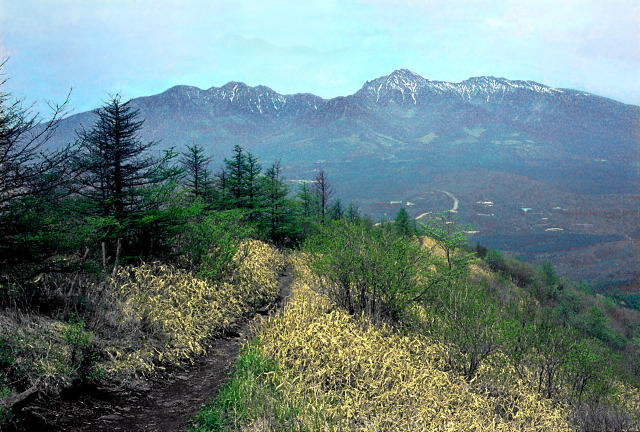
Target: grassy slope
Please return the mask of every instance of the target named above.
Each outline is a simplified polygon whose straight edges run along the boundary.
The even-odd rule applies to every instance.
[[[284,257],[272,247],[253,240],[235,256],[239,266],[231,279],[217,283],[208,282],[188,272],[166,265],[155,263],[121,269],[114,281],[95,285],[88,291],[95,310],[88,321],[63,321],[50,317],[5,310],[0,313],[0,402],[33,386],[45,394],[55,394],[62,389],[86,380],[118,383],[125,386],[134,385],[135,381],[153,375],[165,366],[190,361],[205,351],[211,338],[232,327],[246,314],[266,303],[275,301],[278,297],[278,275],[284,264]],[[8,413],[0,404],[0,425]]]
[[[518,430],[526,429],[568,430],[567,413],[564,407],[539,396],[530,380],[520,378],[496,355],[482,368],[477,378],[469,382],[448,368],[446,360],[447,348],[426,336],[415,333],[403,334],[391,327],[375,326],[366,319],[353,317],[334,307],[322,296],[309,289],[313,279],[299,258],[296,266],[299,276],[292,287],[293,297],[284,310],[266,321],[257,332],[256,339],[247,346],[230,381],[217,399],[194,422],[194,430],[339,430],[380,430],[384,429],[413,430]]]

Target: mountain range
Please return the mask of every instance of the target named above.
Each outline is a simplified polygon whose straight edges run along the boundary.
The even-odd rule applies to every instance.
[[[145,120],[142,139],[160,141],[160,147],[180,147],[193,142],[203,145],[219,165],[235,144],[241,144],[267,163],[280,158],[290,181],[310,179],[319,168],[324,168],[341,199],[357,201],[363,211],[377,217],[392,217],[402,205],[415,216],[452,208],[452,196],[456,201],[460,218],[472,226],[474,239],[491,247],[499,247],[534,261],[552,260],[562,275],[626,287],[637,287],[640,276],[637,264],[640,230],[638,219],[639,182],[640,108],[578,90],[554,88],[534,82],[492,77],[474,77],[458,83],[430,80],[408,70],[402,69],[367,82],[353,95],[326,99],[310,94],[283,95],[267,87],[234,82],[205,90],[189,86],[175,86],[160,94],[131,100]],[[70,142],[79,126],[90,127],[95,118],[91,111],[64,118],[52,143]]]

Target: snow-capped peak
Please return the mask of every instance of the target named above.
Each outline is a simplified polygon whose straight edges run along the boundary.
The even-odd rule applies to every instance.
[[[480,99],[488,102],[498,99],[503,99],[506,95],[522,91],[543,94],[556,94],[563,93],[563,90],[550,87],[531,81],[509,80],[505,78],[489,76],[474,77],[458,83],[429,80],[407,69],[399,69],[390,74],[367,82],[356,94],[376,103],[387,103],[391,100],[401,104],[418,104],[425,95],[448,95],[460,98],[467,101]]]
[[[479,96],[485,98],[489,101],[491,97],[500,96],[517,91],[525,91],[543,94],[549,94],[562,93],[562,90],[550,87],[531,81],[511,80],[490,76],[482,76],[478,77],[473,77],[461,82],[456,85],[459,94],[466,99],[471,99]]]
[[[358,93],[379,102],[384,99],[398,97],[400,102],[409,102],[416,104],[419,90],[426,86],[427,80],[421,76],[407,69],[399,69],[386,76],[381,77],[366,83]]]

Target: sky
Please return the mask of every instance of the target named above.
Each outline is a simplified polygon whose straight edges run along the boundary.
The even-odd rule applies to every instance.
[[[109,94],[120,93],[125,99],[159,93],[179,83],[208,89],[232,81],[266,85],[281,93],[309,92],[327,98],[352,94],[367,81],[405,67],[429,79],[458,82],[473,76],[488,75],[535,81],[555,87],[579,89],[640,106],[640,1],[635,0],[305,0],[0,0],[0,59],[9,58],[1,72],[10,80],[1,88],[46,113],[45,102],[61,102],[71,89],[71,111],[80,112],[100,106]]]

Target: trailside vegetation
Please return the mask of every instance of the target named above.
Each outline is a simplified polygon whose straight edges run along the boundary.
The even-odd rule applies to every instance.
[[[87,125],[77,131],[77,141],[60,151],[46,151],[46,143],[65,105],[54,109],[51,121],[43,124],[5,93],[0,93],[0,330],[0,426],[16,424],[25,405],[44,404],[65,390],[100,385],[134,387],[167,366],[190,362],[207,351],[211,339],[234,326],[247,315],[278,299],[278,277],[286,262],[284,251],[292,251],[296,275],[291,302],[256,328],[223,392],[193,421],[193,430],[282,429],[402,429],[507,430],[538,429],[621,430],[639,428],[640,327],[638,313],[559,278],[549,263],[536,268],[496,251],[469,247],[459,222],[448,212],[419,225],[403,208],[392,223],[377,224],[360,214],[357,203],[341,203],[324,169],[295,187],[287,183],[279,160],[265,165],[248,149],[237,145],[214,173],[210,168],[214,156],[193,143],[181,153],[158,151],[157,142],[143,142],[140,133],[145,124],[138,111],[118,95],[110,97]]]
[[[211,339],[236,325],[244,316],[278,299],[278,277],[285,259],[272,245],[294,246],[302,241],[301,205],[290,194],[277,160],[264,172],[257,158],[238,145],[217,174],[210,172],[211,157],[203,148],[192,145],[179,157],[174,151],[158,152],[156,142],[144,142],[139,136],[144,123],[138,111],[117,95],[110,97],[87,125],[77,131],[77,140],[62,151],[46,151],[46,144],[64,107],[55,108],[51,121],[44,124],[4,93],[0,96],[0,200],[0,216],[3,241],[0,247],[0,424],[3,428],[20,419],[21,411],[27,404],[44,403],[64,390],[90,385],[138,386],[138,381],[154,375],[167,365],[188,362],[205,352]],[[305,217],[309,224],[321,217],[315,209]]]
[[[192,430],[386,430],[392,428],[412,430],[634,430],[640,425],[638,374],[628,369],[635,361],[627,347],[623,351],[595,334],[616,333],[607,315],[591,309],[589,326],[567,324],[550,292],[578,292],[569,282],[558,279],[549,263],[538,269],[489,250],[485,260],[474,258],[470,247],[457,240],[461,236],[437,218],[427,223],[424,230],[434,236],[408,236],[394,224],[377,225],[361,217],[325,222],[307,237],[301,252],[292,259],[298,276],[293,285],[293,295],[286,308],[260,325],[219,396],[193,421]],[[490,269],[497,256],[504,261],[501,273]]]

